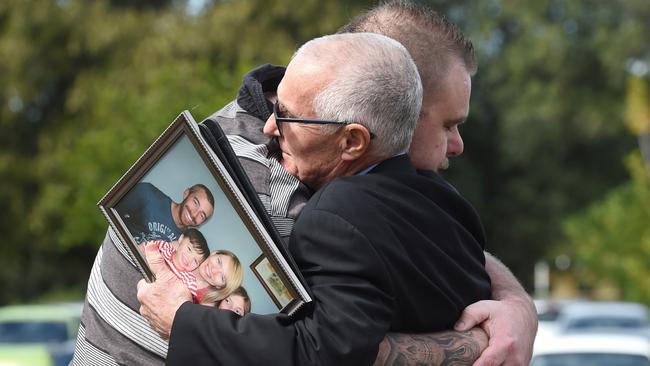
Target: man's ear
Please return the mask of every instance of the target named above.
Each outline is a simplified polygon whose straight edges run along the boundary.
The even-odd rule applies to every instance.
[[[370,145],[371,138],[369,130],[363,125],[357,123],[353,123],[345,126],[345,131],[342,142],[343,146],[342,157],[343,160],[356,160],[366,153]]]
[[[183,196],[183,200],[185,200],[188,196],[190,193],[190,189],[188,188],[187,187],[184,191]]]

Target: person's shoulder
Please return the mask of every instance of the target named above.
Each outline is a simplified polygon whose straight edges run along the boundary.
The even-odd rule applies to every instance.
[[[267,94],[275,94],[276,89],[284,73],[285,67],[264,64],[246,74],[241,87],[238,92],[236,99],[211,115],[202,122],[206,127],[209,133],[215,134],[214,131],[218,126],[230,139],[233,135],[256,145],[263,145],[269,143],[269,138],[263,134],[262,129],[272,111],[272,104],[267,98]]]
[[[160,192],[160,191],[156,186],[149,182],[139,182],[133,187],[133,191],[140,192]]]
[[[137,192],[138,192],[143,195],[148,195],[149,197],[154,196],[157,198],[167,198],[169,197],[158,188],[158,187],[151,183],[147,182],[141,182],[137,184],[136,183]]]
[[[310,201],[313,208],[329,209],[342,207],[347,208],[352,208],[356,211],[365,210],[374,210],[376,205],[381,205],[386,196],[408,197],[415,194],[416,182],[422,182],[427,179],[420,176],[411,166],[407,156],[401,155],[383,161],[378,164],[366,174],[341,177],[334,179],[319,190]]]
[[[378,191],[406,189],[415,182],[422,182],[427,179],[410,171],[380,171],[378,172],[371,172],[367,174],[341,177],[335,179],[323,188],[323,194],[368,194],[376,197]]]
[[[327,198],[336,197],[345,194],[357,193],[363,190],[363,186],[362,181],[366,179],[360,176],[349,176],[347,177],[340,177],[333,180],[325,185],[315,193],[314,197]]]
[[[362,175],[364,176],[356,176],[340,177],[335,179],[324,186],[313,195],[308,204],[313,209],[325,210],[334,212],[343,211],[349,209],[362,210],[369,207],[369,203],[380,199],[381,191],[376,184],[382,185],[379,181],[387,179],[380,176]]]
[[[448,190],[456,194],[460,195],[460,193],[453,184],[446,180],[438,173],[434,171],[430,170],[418,170],[417,172],[419,176],[420,176],[432,183],[435,184],[441,188]]]

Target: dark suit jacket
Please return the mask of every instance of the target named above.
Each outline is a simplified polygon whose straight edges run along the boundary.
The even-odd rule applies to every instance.
[[[168,365],[194,364],[253,365],[354,365],[371,364],[376,357],[378,345],[388,331],[415,332],[449,329],[467,305],[490,296],[490,282],[484,267],[484,241],[481,226],[474,209],[439,177],[419,175],[411,165],[407,156],[403,155],[383,162],[366,175],[339,178],[316,193],[305,207],[295,226],[289,249],[313,293],[313,301],[294,316],[249,314],[241,318],[228,311],[222,311],[188,303],[181,306],[173,324],[168,357]]]

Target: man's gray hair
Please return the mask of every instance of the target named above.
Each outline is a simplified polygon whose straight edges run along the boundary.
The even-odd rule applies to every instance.
[[[305,44],[294,54],[294,58],[307,58],[307,62],[316,64],[322,71],[331,73],[332,78],[329,83],[314,99],[314,110],[318,118],[358,123],[368,128],[375,136],[371,145],[371,152],[382,157],[389,157],[407,150],[419,116],[422,100],[422,86],[416,66],[408,52],[399,42],[381,35],[369,33],[326,35]],[[340,126],[323,126],[332,133]]]

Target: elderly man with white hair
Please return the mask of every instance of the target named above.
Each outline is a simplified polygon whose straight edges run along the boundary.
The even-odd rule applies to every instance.
[[[277,138],[282,154],[282,167],[316,191],[296,222],[288,248],[312,292],[313,301],[291,317],[282,314],[237,316],[231,312],[191,304],[186,293],[158,282],[139,284],[138,297],[142,305],[141,312],[161,334],[170,336],[167,364],[213,364],[350,365],[373,364],[380,342],[388,331],[413,332],[449,329],[467,305],[490,296],[490,281],[484,267],[482,235],[473,231],[479,219],[472,207],[439,177],[419,175],[406,154],[420,112],[422,87],[417,70],[407,51],[397,41],[375,34],[358,33],[327,36],[308,42],[296,52],[278,88],[274,112],[267,122],[263,132]]]

